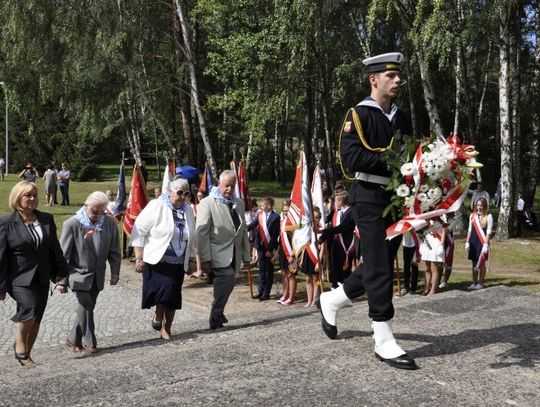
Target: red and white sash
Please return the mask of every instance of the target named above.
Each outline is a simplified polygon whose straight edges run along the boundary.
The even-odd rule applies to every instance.
[[[268,249],[271,237],[268,229],[267,220],[267,215],[264,211],[260,210],[258,214],[258,224],[259,232],[261,236],[263,243],[266,249]]]
[[[287,232],[285,230],[286,222],[286,218],[282,213],[280,216],[280,242],[283,250],[287,258],[292,257],[294,257],[294,251],[292,248]]]
[[[471,213],[471,221],[473,226],[482,246],[483,247],[487,242],[487,237],[482,227],[477,213]],[[478,259],[477,263],[474,268],[477,270],[483,269],[489,260],[490,254],[490,249],[488,244],[488,251],[484,253],[481,253]]]

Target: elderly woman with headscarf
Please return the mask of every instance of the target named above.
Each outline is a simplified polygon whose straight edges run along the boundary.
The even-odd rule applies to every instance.
[[[76,214],[64,223],[60,243],[69,269],[69,285],[77,298],[76,318],[65,344],[75,352],[84,351],[85,355],[94,355],[97,351],[97,343],[95,333],[94,310],[99,292],[104,288],[106,263],[108,260],[111,272],[110,284],[114,285],[118,282],[121,262],[118,227],[115,218],[105,215],[109,201],[107,195],[99,190],[90,194],[83,205]]]
[[[136,257],[136,272],[143,272],[142,308],[156,307],[152,322],[152,328],[160,331],[162,340],[171,340],[171,327],[176,310],[182,307],[181,289],[186,271],[194,267],[195,253],[195,219],[192,207],[186,204],[186,197],[190,194],[188,182],[184,179],[176,179],[170,183],[168,191],[157,199],[150,201],[137,218],[132,231],[132,244]]]
[[[49,280],[57,281],[57,290],[63,293],[67,292],[66,283],[67,267],[56,234],[56,226],[52,215],[38,211],[38,189],[34,183],[27,181],[21,181],[14,186],[9,197],[9,205],[15,211],[11,214],[0,218],[0,300],[5,300],[7,292],[17,302],[17,312],[11,319],[18,324],[18,333],[14,348],[15,357],[22,366],[31,367],[34,363],[30,355],[38,333],[48,298]]]

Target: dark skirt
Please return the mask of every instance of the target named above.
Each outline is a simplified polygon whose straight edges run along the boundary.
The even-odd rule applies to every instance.
[[[304,250],[302,264],[301,269],[302,273],[306,274],[307,275],[318,275],[318,273],[315,269],[315,265],[312,261],[311,258],[307,252],[307,250]]]
[[[470,234],[469,243],[470,245],[468,255],[468,259],[472,261],[474,267],[477,263],[481,254],[481,253],[483,246],[477,234],[475,229],[473,227]]]
[[[41,285],[34,280],[29,286],[12,286],[9,291],[9,295],[14,299],[17,304],[17,310],[15,315],[10,319],[14,322],[25,322],[35,316],[38,323],[40,323],[42,319],[46,306],[48,298],[48,293],[49,285]]]
[[[145,268],[143,274],[142,307],[147,309],[157,305],[162,305],[169,310],[182,309],[182,297],[181,290],[184,278],[184,274],[183,264],[172,264],[161,262],[154,265],[149,264],[145,264]]]
[[[279,264],[280,270],[288,270],[289,264],[287,257],[281,245],[280,245],[278,250],[279,258]]]

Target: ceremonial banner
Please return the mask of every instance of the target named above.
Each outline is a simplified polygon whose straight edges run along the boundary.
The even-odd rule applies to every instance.
[[[162,194],[166,193],[168,191],[169,183],[170,183],[172,179],[170,169],[170,165],[168,162],[165,170],[162,183]]]
[[[307,169],[307,165],[304,152],[301,152],[300,159],[296,171],[295,179],[291,193],[291,205],[287,214],[285,230],[295,230],[292,239],[292,245],[295,257],[298,258],[303,251],[311,243],[312,233],[312,215],[311,210],[312,206],[309,182],[309,175]]]
[[[202,179],[199,187],[199,191],[203,192],[208,195],[213,186],[213,180],[212,173],[208,160],[207,160],[205,164],[205,169],[203,173]]]
[[[321,225],[324,227],[325,220],[326,218],[324,202],[322,187],[322,182],[321,171],[318,165],[317,165],[314,171],[312,180],[311,191],[311,195],[313,207],[318,207],[321,213]],[[309,255],[312,261],[315,265],[319,263],[319,260],[317,252],[317,248],[315,243],[317,239],[316,238],[315,233],[312,228],[311,242],[307,249]]]
[[[123,162],[120,167],[118,180],[117,185],[116,199],[114,211],[113,215],[118,219],[125,213],[126,207],[126,197],[125,178],[125,174]]]
[[[146,185],[139,168],[137,164],[135,164],[133,174],[130,192],[128,202],[123,221],[123,228],[125,233],[131,236],[133,226],[137,217],[150,200],[146,189]]]
[[[247,183],[246,173],[245,168],[245,160],[242,159],[237,167],[235,161],[231,161],[230,165],[231,169],[235,173],[237,181],[235,187],[235,192],[236,196],[244,201],[246,211],[251,210],[251,200],[249,190]]]

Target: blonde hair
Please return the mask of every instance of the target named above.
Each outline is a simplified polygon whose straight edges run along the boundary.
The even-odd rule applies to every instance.
[[[481,226],[484,230],[487,226],[488,210],[489,210],[488,206],[487,201],[485,198],[481,198],[476,202],[476,206],[479,202],[483,205],[483,209],[481,213],[479,213],[479,217]]]
[[[37,186],[33,182],[25,181],[20,181],[13,187],[10,193],[9,198],[9,205],[12,209],[17,211],[21,209],[20,205],[20,201],[23,195],[30,192],[34,190],[36,191],[35,205],[35,209],[37,209],[39,201],[38,200],[38,190]]]

